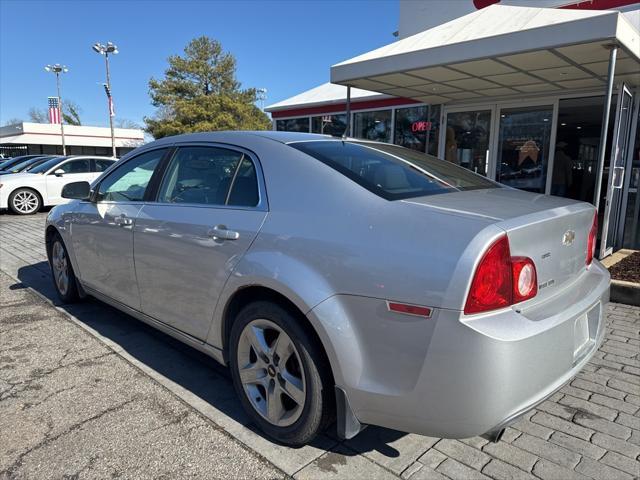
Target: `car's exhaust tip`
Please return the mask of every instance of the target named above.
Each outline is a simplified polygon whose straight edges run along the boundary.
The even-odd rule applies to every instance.
[[[505,427],[500,429],[488,432],[480,436],[483,438],[493,443],[495,443],[499,442],[503,435],[505,431]]]

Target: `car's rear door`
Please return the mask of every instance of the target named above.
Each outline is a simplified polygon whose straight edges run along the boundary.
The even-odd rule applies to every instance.
[[[72,217],[71,234],[73,248],[79,269],[79,275],[84,285],[123,304],[135,309],[140,309],[140,300],[137,285],[133,257],[133,227],[139,212],[146,198],[149,184],[169,149],[163,148],[144,152],[127,160],[104,177],[97,186],[92,201],[80,202]]]
[[[266,198],[260,166],[253,155],[239,147],[191,145],[179,147],[168,164],[157,192],[156,202],[145,203],[137,219],[134,234],[134,256],[143,312],[196,338],[206,338],[218,297],[231,271],[254,240],[267,214]]]

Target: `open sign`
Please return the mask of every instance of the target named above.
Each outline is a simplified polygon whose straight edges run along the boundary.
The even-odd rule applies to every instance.
[[[411,126],[411,129],[413,133],[424,132],[431,130],[432,124],[432,122],[424,121],[416,121],[418,122],[413,122]]]

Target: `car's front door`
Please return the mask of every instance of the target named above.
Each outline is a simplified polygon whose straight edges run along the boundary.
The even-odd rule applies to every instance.
[[[81,202],[74,214],[71,229],[72,242],[82,284],[134,309],[140,309],[140,300],[136,280],[133,256],[133,226],[145,199],[147,187],[154,173],[168,149],[159,149],[143,153],[130,159],[109,173],[97,186],[92,201]]]
[[[227,147],[199,146],[185,146],[178,149],[168,165],[157,193],[157,201],[146,203],[139,214],[134,231],[134,250],[136,270],[143,312],[192,336],[202,339],[206,338],[218,297],[231,271],[252,243],[266,216],[266,200],[258,163],[248,152]]]
[[[92,160],[89,158],[81,158],[79,159],[72,159],[60,164],[47,173],[46,178],[47,205],[55,205],[66,202],[61,195],[62,189],[66,184],[79,181],[86,181],[90,182],[97,178],[98,174],[92,171]]]

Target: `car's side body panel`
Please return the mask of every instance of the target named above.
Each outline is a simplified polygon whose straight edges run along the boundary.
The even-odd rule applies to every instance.
[[[504,425],[537,404],[572,378],[596,351],[603,338],[605,326],[603,309],[609,298],[609,274],[597,261],[576,283],[560,292],[543,310],[518,311],[513,307],[479,317],[466,317],[457,310],[437,309],[430,318],[406,316],[387,311],[384,299],[341,295],[332,296],[308,313],[311,323],[318,329],[331,361],[337,385],[345,390],[354,413],[360,422],[438,437],[463,438],[482,434]],[[574,356],[575,327],[578,321],[588,321],[590,338],[586,349]]]
[[[343,389],[358,421],[435,436],[462,437],[480,434],[499,426],[541,400],[574,375],[595,351],[604,331],[602,310],[608,299],[609,273],[596,261],[588,268],[581,263],[592,206],[568,200],[534,195],[509,189],[449,193],[399,201],[388,201],[359,186],[339,172],[280,141],[285,139],[306,141],[318,138],[312,135],[237,133],[199,134],[161,140],[153,146],[215,143],[241,146],[261,161],[268,199],[268,211],[252,211],[241,220],[231,212],[223,220],[214,208],[168,206],[142,202],[133,216],[132,245],[134,274],[143,296],[140,303],[115,298],[133,308],[134,315],[204,349],[223,362],[225,314],[230,299],[245,287],[258,286],[272,289],[289,299],[308,319],[327,352],[337,386]],[[464,315],[463,309],[474,271],[489,244],[506,234],[513,243],[514,255],[532,256],[537,264],[549,246],[553,259],[564,265],[543,270],[545,276],[563,278],[531,301],[482,314]],[[83,210],[82,201],[52,209],[48,222],[62,230],[63,240],[75,250],[83,249],[88,240],[76,240],[73,226],[69,235],[69,212]],[[205,227],[220,222],[239,232],[244,243],[235,245],[213,245]],[[387,301],[430,307],[430,318],[390,313]],[[85,274],[79,252],[69,252],[81,282],[115,299]],[[572,245],[558,248],[565,219],[568,229],[579,230]],[[104,257],[98,275],[115,275],[122,264],[109,265]],[[588,324],[586,343],[576,349],[576,331]],[[133,282],[124,279],[122,289],[133,289]]]

